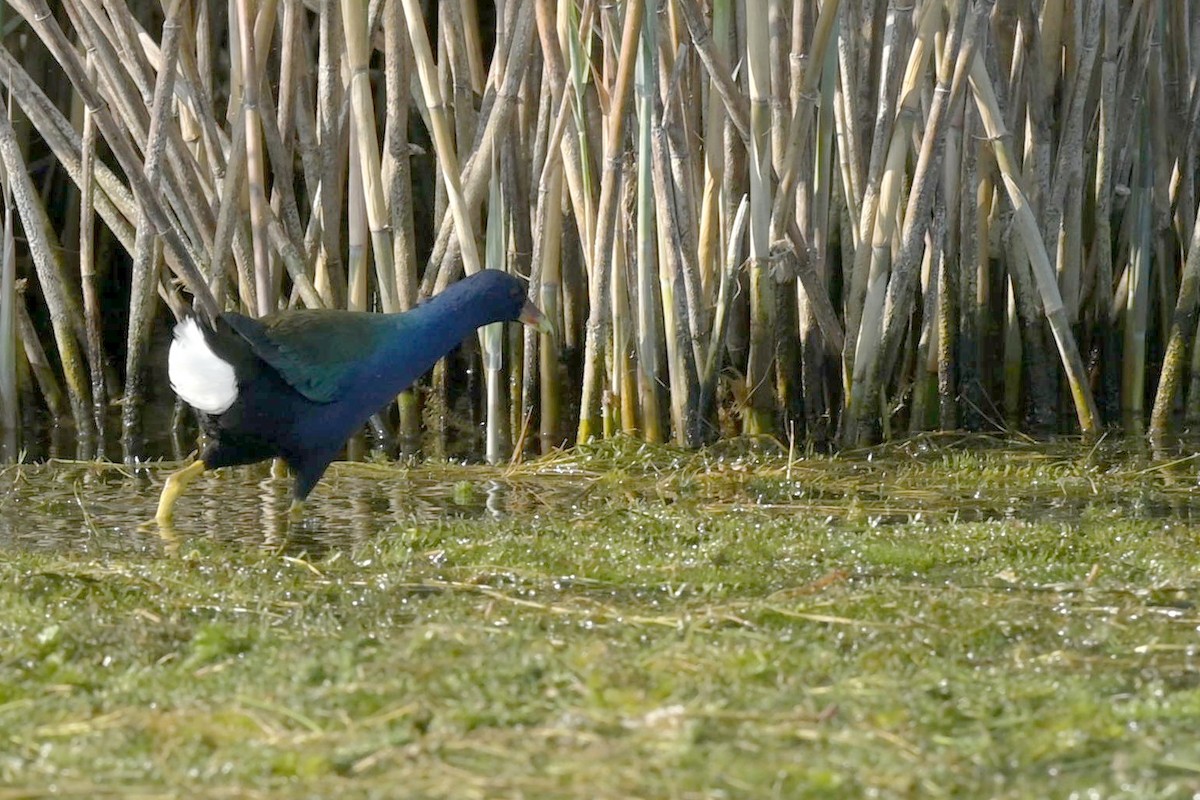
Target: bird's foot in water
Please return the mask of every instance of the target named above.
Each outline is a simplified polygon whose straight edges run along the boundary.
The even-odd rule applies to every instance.
[[[198,458],[197,460],[170,475],[165,482],[160,498],[155,517],[156,524],[164,528],[168,528],[172,525],[174,505],[187,486],[206,469],[204,462]]]
[[[291,523],[296,524],[301,523],[304,518],[304,514],[306,506],[305,501],[294,499],[288,510],[288,518]]]

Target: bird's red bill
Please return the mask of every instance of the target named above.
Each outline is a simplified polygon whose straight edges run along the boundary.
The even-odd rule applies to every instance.
[[[534,328],[545,335],[553,335],[553,327],[549,320],[537,306],[531,301],[527,300],[522,309],[519,316],[519,321],[524,324]]]

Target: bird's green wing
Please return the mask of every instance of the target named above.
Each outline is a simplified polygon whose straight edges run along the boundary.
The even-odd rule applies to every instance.
[[[331,310],[294,310],[255,319],[232,313],[221,315],[235,333],[247,342],[255,355],[279,373],[290,386],[312,402],[327,403],[336,399],[361,364],[376,348],[386,330],[385,315]]]

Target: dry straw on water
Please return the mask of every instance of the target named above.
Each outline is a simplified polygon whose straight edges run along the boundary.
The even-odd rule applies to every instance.
[[[543,449],[615,433],[692,445],[741,432],[857,444],[909,430],[958,427],[1094,433],[1111,422],[1159,433],[1200,415],[1198,163],[1200,140],[1200,0],[715,0],[506,0],[493,5],[409,0],[233,0],[227,5],[181,0],[127,5],[125,0],[12,0],[6,9],[0,72],[10,113],[0,126],[5,208],[0,285],[0,428],[15,429],[21,403],[69,416],[85,441],[106,424],[105,406],[120,399],[126,447],[137,452],[156,320],[189,311],[263,314],[290,305],[405,310],[458,277],[488,266],[530,277],[530,294],[555,320],[557,337],[484,330],[468,350],[481,358],[481,382],[461,380],[459,357],[376,423],[412,438],[424,425],[443,438],[465,391],[487,423],[486,456],[496,462],[536,440]]]

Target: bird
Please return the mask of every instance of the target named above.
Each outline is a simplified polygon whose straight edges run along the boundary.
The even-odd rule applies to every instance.
[[[550,336],[553,328],[545,316],[527,297],[522,281],[501,270],[485,269],[456,282],[408,311],[390,314],[324,309],[294,309],[279,311],[257,319],[229,311],[209,322],[190,314],[176,324],[168,355],[168,374],[174,393],[195,410],[206,439],[196,460],[168,476],[163,488],[154,520],[163,528],[172,525],[174,505],[188,484],[206,470],[253,463],[275,457],[282,458],[294,474],[292,515],[297,516],[310,492],[353,433],[479,327],[496,322],[519,321]]]

